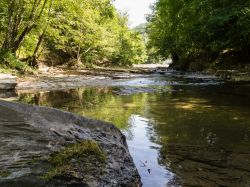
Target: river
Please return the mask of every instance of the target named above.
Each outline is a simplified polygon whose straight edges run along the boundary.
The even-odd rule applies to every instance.
[[[116,125],[126,136],[130,152],[141,176],[144,187],[189,186],[250,186],[250,84],[241,84],[225,83],[211,76],[169,73],[165,75],[152,75],[140,76],[129,79],[110,80],[108,84],[95,84],[74,89],[34,92],[19,93],[17,101],[19,102],[52,107],[72,112],[91,118],[107,121]]]

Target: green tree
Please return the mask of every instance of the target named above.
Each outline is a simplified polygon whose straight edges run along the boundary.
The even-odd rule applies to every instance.
[[[136,63],[144,62],[146,57],[145,52],[145,46],[140,35],[129,28],[127,18],[116,10],[111,0],[31,0],[0,0],[0,40],[1,47],[0,52],[1,61],[7,65],[16,58],[17,63],[19,58],[25,64],[36,66],[38,60],[49,61],[57,60],[63,63],[67,63],[71,66],[79,66],[91,64],[95,64],[100,65],[104,63],[111,65],[129,65]]]
[[[1,0],[1,5],[3,6],[2,11],[3,9],[2,16],[2,24],[1,26],[3,30],[2,29],[3,36],[4,34],[2,45],[2,49],[0,50],[15,53],[20,47],[20,46],[29,33],[37,26],[37,24],[43,15],[47,6],[52,3],[52,0],[35,0],[31,1],[25,0]]]
[[[201,68],[207,64],[204,63],[208,61],[208,65],[212,65],[213,62],[227,60],[224,56],[234,56],[238,58],[230,58],[235,62],[249,62],[250,56],[249,58],[250,34],[249,35],[250,27],[250,5],[249,1],[239,0],[235,1],[231,0],[201,0],[182,0],[178,1],[170,0],[158,0],[153,9],[153,14],[149,16],[149,22],[148,31],[150,40],[148,45],[156,50],[156,53],[166,58],[171,55],[175,64],[182,63],[187,68],[191,62],[201,65]]]

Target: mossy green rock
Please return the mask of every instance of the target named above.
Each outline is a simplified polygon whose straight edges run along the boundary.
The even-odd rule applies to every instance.
[[[53,167],[46,173],[44,177],[49,180],[61,175],[67,175],[65,174],[71,175],[76,178],[80,176],[83,178],[90,176],[100,176],[105,173],[104,169],[106,164],[106,160],[107,160],[105,152],[100,148],[97,142],[88,140],[82,142],[70,145],[58,152],[53,154],[49,160]]]

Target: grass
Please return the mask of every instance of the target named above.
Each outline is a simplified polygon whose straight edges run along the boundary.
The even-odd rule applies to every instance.
[[[27,73],[33,73],[34,69],[29,66],[28,65],[26,62],[22,62],[13,54],[9,52],[1,52],[0,50],[0,73],[18,73],[22,74]]]
[[[104,171],[100,168],[104,168],[106,161],[106,155],[101,149],[97,143],[98,142],[87,140],[89,141],[84,141],[79,143],[73,144],[68,146],[59,152],[53,154],[49,160],[52,165],[52,168],[48,171],[44,177],[44,178],[49,180],[50,179],[54,178],[54,177],[66,174],[75,177],[87,175],[93,175],[100,174]]]

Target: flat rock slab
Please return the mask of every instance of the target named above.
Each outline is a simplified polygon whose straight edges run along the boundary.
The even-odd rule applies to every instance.
[[[15,89],[15,88],[17,84],[17,82],[16,77],[9,74],[0,74],[0,90],[10,90]]]
[[[250,82],[250,72],[242,72],[235,70],[219,70],[216,72],[216,76],[228,81],[235,82]]]
[[[124,135],[114,125],[100,121],[89,119],[69,113],[50,108],[33,106],[8,102],[0,100],[0,187],[11,186],[100,186],[123,186],[134,187],[141,186],[140,177],[128,150],[127,144]],[[64,176],[58,177],[55,182],[54,179],[46,180],[41,177],[46,173],[51,166],[48,159],[52,154],[65,148],[65,146],[74,144],[85,140],[91,140],[97,143],[107,156],[107,160],[105,164],[104,171],[100,176],[92,178],[90,175],[89,180],[80,176],[77,179],[69,176],[65,178]]]

